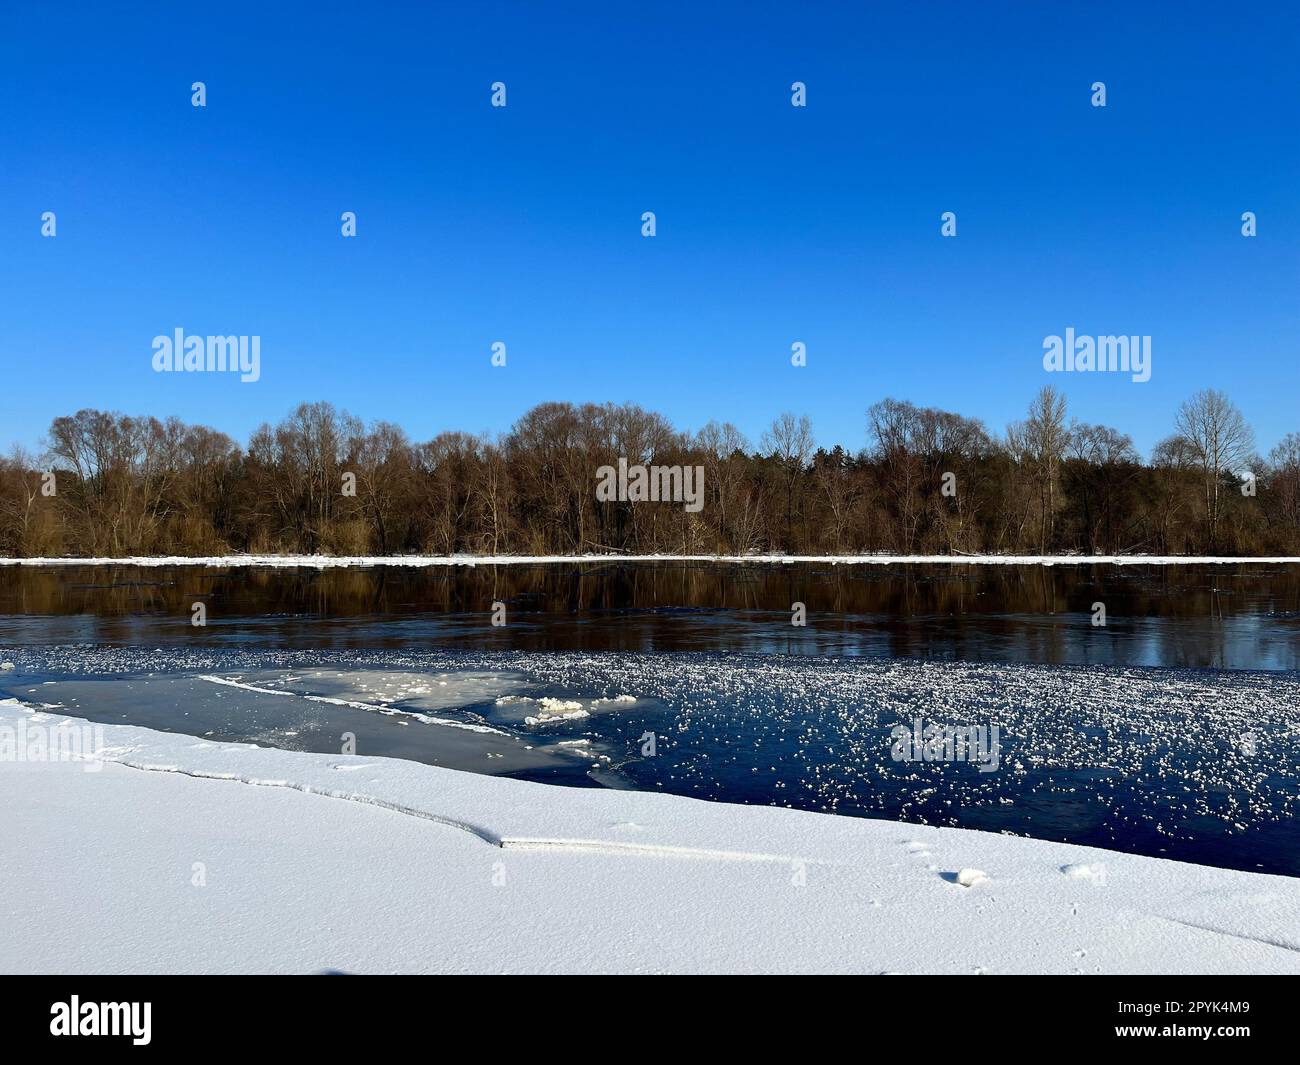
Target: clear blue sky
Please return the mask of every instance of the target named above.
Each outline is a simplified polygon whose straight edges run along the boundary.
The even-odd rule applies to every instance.
[[[53,417],[90,406],[204,422],[243,440],[302,400],[327,399],[367,419],[393,419],[422,440],[445,428],[502,431],[537,401],[637,401],[687,428],[729,419],[753,437],[783,408],[810,414],[819,443],[865,444],[864,409],[887,394],[978,416],[999,432],[1044,382],[1064,389],[1073,415],[1128,430],[1144,451],[1168,431],[1178,402],[1202,386],[1226,389],[1254,425],[1263,450],[1300,425],[1300,90],[1297,9],[1271,4],[926,3],[498,4],[8,4],[0,18],[0,442],[36,445]],[[151,338],[182,326],[189,332],[261,335],[261,382],[152,372]],[[1043,373],[1042,338],[1066,330],[1153,336],[1153,380]],[[358,238],[339,236],[342,211],[358,213]],[[940,238],[940,213],[957,212],[958,237]],[[488,365],[494,340],[508,343],[508,368]],[[57,212],[58,237],[40,237],[41,212]],[[1258,213],[1260,236],[1239,235],[1244,210]],[[792,81],[807,82],[808,107],[790,107]],[[809,366],[789,366],[792,341],[807,343]],[[491,82],[507,84],[507,108],[489,107]],[[191,107],[190,84],[207,83],[208,107]],[[1108,107],[1089,105],[1095,80],[1107,83]],[[645,210],[657,212],[658,236],[639,235]]]

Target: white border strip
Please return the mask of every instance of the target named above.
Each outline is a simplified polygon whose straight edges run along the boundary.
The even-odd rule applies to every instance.
[[[420,568],[455,566],[470,567],[485,566],[553,565],[583,563],[627,563],[684,562],[738,564],[913,565],[1015,565],[1019,566],[1144,565],[1148,566],[1253,564],[1300,565],[1300,557],[1184,556],[1132,555],[934,555],[630,555],[588,554],[548,556],[415,556],[234,555],[220,556],[167,556],[23,558],[0,558],[0,566],[50,567],[63,566],[110,566],[173,567],[180,566],[296,568],[359,568],[381,566]]]

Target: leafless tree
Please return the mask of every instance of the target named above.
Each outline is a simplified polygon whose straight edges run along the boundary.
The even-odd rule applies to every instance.
[[[1221,393],[1202,392],[1183,405],[1174,431],[1143,464],[1127,435],[1107,426],[1065,423],[1065,400],[1047,388],[999,443],[974,418],[889,398],[867,411],[867,448],[856,454],[839,445],[816,450],[809,418],[783,413],[753,447],[733,424],[712,422],[693,435],[677,431],[662,415],[631,404],[542,403],[528,411],[498,440],[451,429],[419,443],[388,422],[369,426],[326,403],[304,404],[252,433],[245,450],[217,429],[88,409],[53,420],[43,456],[15,452],[0,461],[0,553],[104,555],[265,551],[500,553],[787,551],[1047,552],[1300,553],[1300,432],[1287,436],[1262,460],[1241,415]],[[679,502],[638,503],[595,498],[596,473],[624,457],[632,464],[704,467],[704,510],[688,513]],[[1235,491],[1244,468],[1257,474],[1258,494],[1247,499]],[[38,494],[46,470],[56,476],[56,496]],[[355,476],[356,494],[345,491],[345,473]]]
[[[1069,443],[1069,433],[1065,423],[1066,399],[1049,386],[1044,386],[1033,399],[1026,419],[1017,429],[1017,443],[1031,464],[1039,503],[1039,553],[1045,553],[1055,540],[1060,464]]]
[[[815,443],[810,420],[806,415],[798,417],[789,412],[783,412],[761,436],[760,450],[776,465],[786,498],[784,548],[790,551],[793,541],[793,515],[796,483],[808,466],[814,451]]]
[[[1201,473],[1203,484],[1208,548],[1212,553],[1217,545],[1222,512],[1223,487],[1225,479],[1234,480],[1250,461],[1254,452],[1254,436],[1241,413],[1223,392],[1211,389],[1199,391],[1180,406],[1175,424],[1176,432],[1189,450]]]

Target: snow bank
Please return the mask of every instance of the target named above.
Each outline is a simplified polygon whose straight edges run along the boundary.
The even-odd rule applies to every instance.
[[[0,896],[15,915],[0,942],[0,972],[478,972],[843,971],[954,972],[1300,972],[1300,881],[997,835],[621,791],[563,788],[461,773],[404,761],[294,753],[108,724],[95,773],[74,762],[1,762]],[[0,729],[63,720],[0,701]]]
[[[769,564],[808,563],[838,565],[898,565],[909,564],[980,565],[1173,565],[1300,564],[1300,557],[1255,557],[1124,555],[906,555],[875,554],[859,555],[630,555],[588,554],[553,556],[482,556],[478,555],[412,556],[237,555],[215,556],[149,556],[78,558],[0,558],[0,566],[92,566],[115,565],[156,567],[183,566],[228,567],[314,568],[318,569],[383,566],[410,567],[561,564],[607,562],[641,563],[670,562]]]

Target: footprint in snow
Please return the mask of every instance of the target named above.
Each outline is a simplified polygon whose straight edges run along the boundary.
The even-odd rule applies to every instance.
[[[989,880],[988,875],[980,870],[972,868],[964,868],[955,872],[943,872],[939,873],[940,878],[947,882],[967,888],[971,888],[981,883]]]
[[[1106,885],[1106,867],[1101,863],[1085,864],[1081,862],[1060,867],[1060,872],[1071,879],[1086,880],[1102,886]]]

